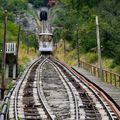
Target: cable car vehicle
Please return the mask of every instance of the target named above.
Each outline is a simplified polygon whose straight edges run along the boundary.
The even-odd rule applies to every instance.
[[[53,37],[52,33],[41,33],[39,34],[40,38],[39,45],[39,50],[42,54],[46,53],[47,54],[48,53],[49,54],[53,52],[53,44],[52,35]]]
[[[48,8],[42,7],[44,8],[41,8],[40,16],[41,26],[41,33],[39,35],[39,50],[42,54],[46,53],[46,54],[54,52],[53,51],[53,41],[52,37],[53,35],[51,31],[50,26],[47,20],[48,18],[47,19]]]

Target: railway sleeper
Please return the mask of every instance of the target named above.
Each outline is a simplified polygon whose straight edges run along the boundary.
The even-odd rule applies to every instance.
[[[27,115],[29,116],[25,116],[25,120],[42,120],[40,116],[38,115],[33,115],[31,116]]]

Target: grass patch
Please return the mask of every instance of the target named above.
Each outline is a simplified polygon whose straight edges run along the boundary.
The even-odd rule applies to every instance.
[[[10,79],[7,85],[7,88],[10,89],[13,87],[12,79],[11,81]]]
[[[75,54],[76,54],[76,50],[71,50],[71,49],[68,43],[67,42],[66,49],[66,53],[64,56],[64,50],[63,52],[64,45],[63,47],[63,42],[61,39],[60,43],[59,43],[57,48],[54,53],[54,56],[60,60],[66,63],[71,66],[75,66],[76,64],[76,60],[77,58]],[[69,52],[68,53],[68,51],[69,51]]]
[[[88,53],[85,54],[83,52],[81,55],[81,60],[85,61],[89,63],[95,63],[97,61],[98,57],[96,53],[90,53],[92,52]]]
[[[37,52],[36,54],[34,48],[29,48],[29,54],[27,54],[27,49],[25,45],[24,44],[20,44],[19,55],[18,59],[19,67],[19,72],[23,72],[24,69],[27,63],[28,63],[32,60],[37,57]]]
[[[67,51],[65,56],[64,57],[64,53],[63,49],[64,47],[62,39],[58,44],[58,46],[54,53],[54,56],[60,60],[71,66],[76,66],[77,64],[77,54],[76,50],[71,48],[69,43],[67,41],[66,43],[66,47]],[[115,64],[113,60],[113,59],[108,58],[104,57],[102,57],[102,62],[103,68],[109,71],[110,71],[120,74],[120,65]],[[81,60],[88,63],[92,64],[96,66],[98,66],[98,57],[97,53],[94,53],[90,52],[88,53],[80,53],[80,60]]]

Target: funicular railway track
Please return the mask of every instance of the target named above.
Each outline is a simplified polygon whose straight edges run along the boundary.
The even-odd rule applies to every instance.
[[[82,101],[78,104],[78,106],[80,113],[79,119],[92,120],[109,120],[107,119],[114,120],[119,120],[120,118],[120,113],[119,108],[115,108],[115,105],[112,104],[112,100],[111,102],[108,100],[106,95],[101,92],[102,91],[98,89],[85,78],[77,73],[68,66],[66,64],[62,63],[61,62],[57,60],[52,57],[52,62],[53,60],[55,64],[56,63],[66,76],[78,92],[80,97]],[[85,115],[84,113],[82,118],[82,114],[84,108]],[[83,108],[82,110],[80,109]]]
[[[16,87],[11,96],[10,102],[9,113],[9,119],[12,120],[16,120],[20,119],[25,120],[42,120],[40,119],[49,120],[53,120],[54,116],[51,115],[46,107],[43,102],[41,96],[39,96],[38,89],[39,89],[37,85],[37,73],[36,73],[38,66],[42,64],[42,62],[45,60],[44,55],[37,60],[25,71],[25,75],[22,76],[24,77],[20,79]]]
[[[11,97],[9,111],[9,119],[12,120],[18,120],[20,117],[20,120],[118,120],[118,116],[115,115],[111,108],[103,98],[97,94],[97,92],[93,90],[91,90],[90,86],[87,86],[87,84],[80,80],[77,75],[73,74],[71,70],[66,66],[52,57],[50,56],[42,56],[42,57],[34,62],[28,69],[23,77],[18,83]]]

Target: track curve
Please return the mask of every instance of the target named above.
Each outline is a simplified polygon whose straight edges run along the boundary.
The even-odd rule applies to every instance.
[[[57,60],[51,56],[41,56],[40,58],[36,60],[28,67],[19,81],[18,81],[10,99],[9,115],[9,119],[12,120],[18,120],[19,118],[23,120],[118,120],[118,117],[119,118],[105,99],[100,95],[98,93],[93,87],[91,89],[91,85],[87,83],[84,79],[78,75],[70,68],[66,65]]]

